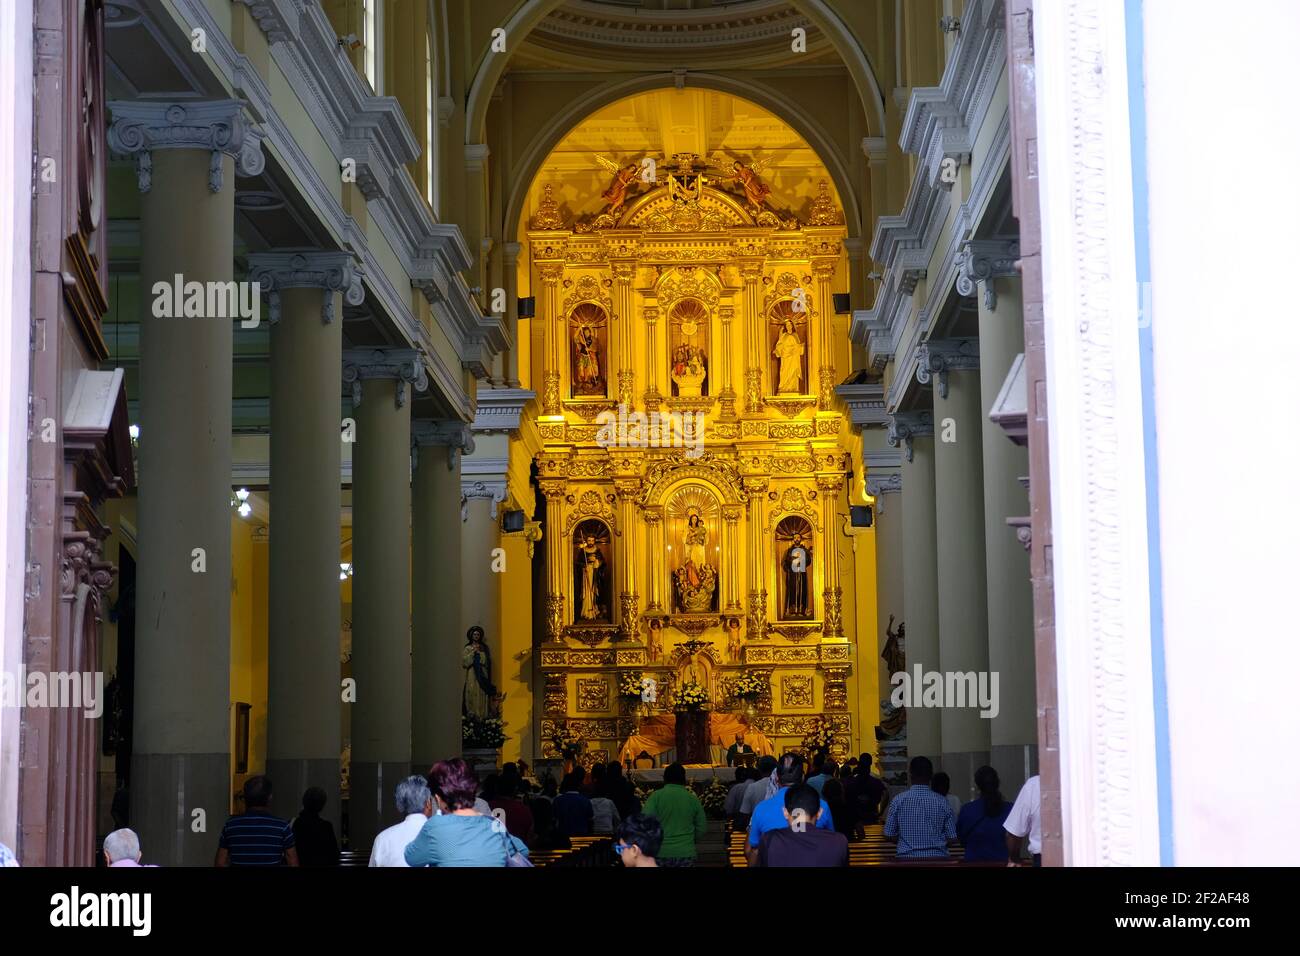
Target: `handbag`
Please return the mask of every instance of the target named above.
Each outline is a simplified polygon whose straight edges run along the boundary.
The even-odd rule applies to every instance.
[[[521,867],[532,868],[534,866],[525,854],[515,849],[507,831],[504,828],[499,831],[506,854],[506,867]]]

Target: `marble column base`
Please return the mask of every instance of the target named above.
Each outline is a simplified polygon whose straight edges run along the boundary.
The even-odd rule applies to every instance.
[[[401,821],[395,802],[395,789],[398,783],[412,774],[409,761],[391,762],[358,762],[354,760],[350,770],[349,823],[349,845],[352,850],[368,849],[380,831]]]
[[[231,759],[228,753],[202,754],[136,754],[132,756],[130,795],[130,827],[139,835],[144,862],[167,866],[211,866],[215,858],[219,835],[228,816],[231,803]],[[194,810],[203,810],[205,832],[194,832],[196,821]]]
[[[301,810],[303,793],[310,787],[315,786],[324,790],[327,800],[321,816],[332,823],[337,838],[341,835],[340,764],[339,759],[321,758],[274,758],[266,761],[266,775],[270,778],[273,788],[272,813],[290,820]]]
[[[942,754],[935,768],[936,772],[941,770],[949,775],[951,781],[950,793],[956,796],[965,804],[979,795],[974,784],[974,772],[983,765],[992,765],[990,752],[981,751],[977,752],[958,752]]]
[[[999,774],[1001,791],[1007,800],[1013,801],[1025,781],[1030,777],[1038,773],[1038,749],[1036,744],[1028,745],[993,745],[990,763]]]

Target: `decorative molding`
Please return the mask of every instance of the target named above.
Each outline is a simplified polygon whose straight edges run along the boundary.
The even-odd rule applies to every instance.
[[[420,446],[445,446],[447,450],[447,466],[449,470],[454,470],[459,454],[473,454],[475,446],[470,426],[457,420],[436,420],[419,419],[411,421],[413,451]],[[413,468],[417,457],[413,455]]]
[[[948,392],[947,376],[950,371],[979,370],[979,344],[978,339],[973,337],[930,341],[922,344],[917,348],[916,380],[924,386],[934,380],[940,399],[946,399]]]
[[[412,349],[350,349],[343,352],[343,383],[349,386],[353,405],[360,405],[363,393],[362,382],[367,379],[395,379],[397,383],[395,402],[399,409],[406,403],[406,386],[411,383],[418,392],[427,391],[428,381],[424,368],[422,352]]]
[[[293,36],[297,26],[297,12],[292,4],[272,2],[268,0],[232,0],[233,3],[245,5],[261,30],[266,36],[269,45],[290,40]]]
[[[208,101],[188,101],[183,104],[163,101],[115,101],[108,103],[114,119],[107,132],[109,146],[115,154],[136,158],[138,191],[148,193],[152,184],[152,151],[159,149],[190,149],[210,152],[209,190],[218,194],[223,186],[223,155],[232,156],[239,175],[256,176],[266,167],[261,144],[265,134],[246,113],[247,105],[243,100],[228,99]]]
[[[849,410],[851,424],[856,428],[873,427],[882,427],[888,424],[888,415],[886,410],[884,388],[882,382],[849,382],[838,386],[834,390]]]
[[[513,433],[519,430],[524,408],[537,397],[535,392],[519,388],[478,388],[476,395],[476,405],[472,428],[475,433]]]
[[[993,279],[1007,277],[1018,278],[1020,274],[1016,264],[1019,258],[1019,238],[1000,237],[994,239],[968,240],[959,256],[956,288],[959,295],[970,296],[976,292],[976,283],[984,283],[984,302],[987,309],[993,312],[996,308],[997,295]]]
[[[913,439],[919,437],[933,437],[933,414],[929,411],[910,411],[891,413],[886,440],[892,447],[904,447],[903,454],[908,462],[913,461]]]
[[[317,250],[294,250],[251,254],[247,256],[250,281],[259,283],[263,292],[268,292],[269,310],[269,321],[274,324],[280,320],[280,291],[289,288],[320,288],[328,293],[343,292],[346,305],[357,306],[364,302],[365,292],[361,275],[356,266],[355,257],[349,252],[337,252]],[[326,294],[322,296],[321,316],[324,323],[331,323],[334,318],[334,299],[332,294]]]

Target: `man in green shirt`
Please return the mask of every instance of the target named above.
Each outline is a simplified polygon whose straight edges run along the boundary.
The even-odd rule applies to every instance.
[[[687,786],[685,768],[681,763],[673,763],[664,770],[664,786],[649,797],[643,808],[643,813],[657,818],[662,826],[663,839],[657,862],[660,867],[693,866],[696,858],[696,840],[707,832],[707,821],[701,802]]]

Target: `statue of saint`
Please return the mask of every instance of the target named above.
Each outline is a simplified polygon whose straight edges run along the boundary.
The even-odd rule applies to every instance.
[[[578,615],[579,619],[588,621],[604,619],[606,616],[602,601],[604,590],[604,575],[605,561],[596,540],[595,535],[588,533],[578,546],[575,563],[579,574],[579,596]]]
[[[772,189],[760,179],[753,165],[747,167],[739,161],[733,163],[734,177],[741,183],[750,207],[761,208]]]
[[[631,163],[621,168],[602,157],[598,157],[606,168],[615,173],[615,177],[611,184],[602,194],[602,198],[608,202],[610,212],[616,212],[624,206],[626,199],[627,193],[639,176],[640,168],[638,164]]]
[[[799,337],[793,320],[787,318],[783,323],[781,332],[777,339],[773,354],[779,361],[778,394],[802,394],[802,358],[805,348]]]
[[[573,338],[575,349],[574,378],[574,389],[576,395],[604,394],[604,386],[600,364],[598,337],[595,330],[590,324],[584,322],[577,325]]]
[[[886,629],[887,640],[880,656],[885,661],[887,672],[891,675],[906,671],[905,654],[905,624],[900,622],[896,631],[892,629],[895,618],[891,613]]]
[[[785,595],[783,618],[812,618],[812,604],[810,582],[812,559],[811,550],[805,545],[803,537],[799,535],[788,547],[782,560],[782,570],[784,575]]]
[[[463,694],[462,707],[463,714],[484,719],[490,716],[493,701],[498,693],[491,681],[491,660],[490,651],[484,641],[485,633],[482,627],[475,625],[468,630],[466,644],[462,652],[462,665],[466,672]]]
[[[692,587],[698,587],[702,581],[703,569],[707,565],[706,548],[708,541],[708,531],[702,521],[698,510],[692,509],[688,517],[688,522],[683,541],[685,558],[683,568],[686,573],[686,578]]]

